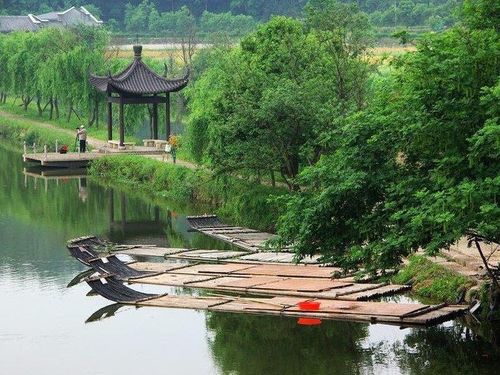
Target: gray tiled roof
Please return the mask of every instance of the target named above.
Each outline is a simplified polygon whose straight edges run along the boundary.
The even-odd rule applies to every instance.
[[[92,26],[101,25],[102,21],[97,20],[88,10],[83,7],[73,7],[61,12],[50,12],[36,16],[32,15],[24,16],[0,16],[0,32],[23,31],[35,31],[44,26],[75,26],[81,24]]]
[[[112,76],[100,76],[90,75],[90,83],[98,90],[102,92],[117,92],[142,95],[143,94],[154,94],[179,91],[187,85],[189,72],[183,78],[171,80],[162,77],[148,67],[142,60],[139,52],[132,63],[120,73]]]
[[[56,22],[61,23],[66,26],[71,26],[80,24],[91,25],[95,25],[100,24],[103,22],[98,20],[89,12],[83,7],[75,8],[77,7],[73,7],[61,12],[51,12],[39,15],[38,16],[40,19],[49,21],[51,23]]]
[[[38,18],[45,20],[49,20],[56,21],[59,19],[58,12],[50,12],[48,13],[37,15]]]
[[[41,24],[35,17],[30,15],[26,16],[0,16],[0,32],[23,31],[34,31],[38,30]]]

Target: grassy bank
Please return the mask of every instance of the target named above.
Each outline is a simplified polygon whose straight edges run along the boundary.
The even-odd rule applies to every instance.
[[[5,139],[14,147],[18,147],[19,151],[22,151],[22,147],[24,142],[31,146],[34,142],[37,146],[39,152],[45,143],[48,147],[50,152],[55,150],[55,141],[59,141],[59,145],[66,144],[71,147],[74,144],[75,138],[71,136],[64,130],[56,130],[33,126],[33,124],[28,121],[20,119],[7,118],[0,113],[0,137]]]
[[[89,174],[106,183],[132,188],[154,198],[161,198],[170,200],[192,202],[208,205],[214,209],[211,211],[234,223],[264,230],[272,230],[277,219],[278,211],[276,204],[269,202],[269,198],[274,195],[287,194],[286,190],[262,185],[234,178],[215,178],[204,170],[193,170],[181,166],[169,164],[139,156],[112,156],[93,161]]]
[[[50,120],[48,110],[46,110],[40,117],[35,104],[31,104],[26,111],[20,106],[20,99],[16,99],[12,97],[8,97],[5,104],[0,104],[0,110],[13,114],[22,119],[37,121],[73,131],[82,124],[87,125],[87,119],[85,118],[78,119],[74,114],[68,122],[66,116],[58,117],[60,118]],[[107,131],[105,123],[101,123],[99,127],[93,126],[87,128],[89,136],[104,140],[107,139]]]
[[[393,282],[399,284],[412,284],[412,291],[416,296],[440,302],[456,303],[459,298],[470,288],[476,284],[473,280],[432,262],[424,257],[417,255],[409,256],[409,263],[398,272],[392,279]]]

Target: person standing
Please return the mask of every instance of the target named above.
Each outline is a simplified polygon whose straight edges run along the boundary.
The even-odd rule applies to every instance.
[[[84,126],[85,125],[81,125],[77,132],[77,136],[79,140],[79,146],[80,152],[84,153],[86,152],[86,148],[87,132]]]

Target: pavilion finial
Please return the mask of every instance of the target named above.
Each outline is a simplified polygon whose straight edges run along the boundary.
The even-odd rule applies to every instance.
[[[137,59],[141,59],[142,49],[142,45],[134,45],[133,47],[134,53],[134,57]]]

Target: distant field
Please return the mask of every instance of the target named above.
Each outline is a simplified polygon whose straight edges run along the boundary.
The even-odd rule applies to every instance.
[[[182,48],[174,49],[165,49],[167,48],[159,49],[150,49],[144,48],[141,56],[156,59],[167,59],[171,57],[177,60],[182,60]],[[110,56],[120,58],[128,58],[132,59],[134,55],[133,51],[130,48],[130,50],[111,48],[107,50],[107,55]]]
[[[164,60],[173,57],[177,62],[182,63],[182,46],[179,44],[152,44],[143,46],[143,56],[145,57]],[[404,46],[397,45],[393,46],[374,47],[370,51],[370,61],[374,63],[379,63],[383,60],[388,61],[395,57],[415,50],[415,46]],[[110,46],[107,53],[110,56],[121,58],[133,58],[134,53],[131,45],[122,45],[118,46]],[[207,48],[210,45],[204,44],[200,44],[197,49]]]

